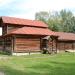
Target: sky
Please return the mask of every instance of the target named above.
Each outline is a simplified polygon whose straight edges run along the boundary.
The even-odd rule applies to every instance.
[[[50,12],[55,11],[59,11],[63,9],[69,10],[73,12],[74,15],[75,13],[75,0],[0,0],[0,16],[8,16],[21,18],[30,19],[35,19],[35,14],[36,12],[45,11],[49,11],[47,12],[52,11]],[[0,31],[1,33],[1,28]]]
[[[75,15],[75,0],[0,0],[0,16],[10,16],[23,18],[28,19],[35,19],[35,13],[41,11],[49,11],[47,12],[52,11],[59,11],[63,9],[66,9],[72,11]]]

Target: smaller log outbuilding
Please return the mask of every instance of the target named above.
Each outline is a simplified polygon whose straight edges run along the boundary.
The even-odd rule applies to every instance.
[[[60,32],[54,32],[59,36],[58,39],[57,44],[58,42],[57,46],[58,44],[57,49],[60,50],[65,50],[63,51],[70,50],[75,50],[75,34],[74,33],[70,33]]]

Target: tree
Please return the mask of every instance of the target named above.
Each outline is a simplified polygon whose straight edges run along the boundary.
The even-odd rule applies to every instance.
[[[36,13],[35,18],[36,20],[40,20],[44,22],[48,25],[51,30],[56,31],[70,32],[75,32],[75,18],[72,13],[71,11],[62,10],[59,12],[54,11],[56,12],[44,12],[44,11]]]
[[[61,23],[63,27],[63,31],[66,32],[70,32],[72,24],[71,23],[71,19],[73,16],[73,15],[71,11],[62,10],[60,11]]]
[[[70,32],[71,32],[75,33],[75,17],[72,17],[71,19],[71,23]]]
[[[49,25],[49,27],[51,30],[58,31],[60,26],[58,25],[60,25],[59,16],[58,12],[52,12],[54,13],[48,12],[50,13],[43,11],[41,12],[39,12],[35,14],[35,19],[38,20],[42,21]]]
[[[46,23],[49,17],[49,13],[44,11],[40,11],[42,12],[37,12],[35,15],[35,19],[37,20],[44,21]]]
[[[73,17],[73,15],[71,11],[61,10],[60,13],[60,15],[63,21],[67,20]]]

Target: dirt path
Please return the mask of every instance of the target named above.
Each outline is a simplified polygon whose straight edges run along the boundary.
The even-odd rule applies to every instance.
[[[0,72],[0,75],[5,75],[4,72]]]

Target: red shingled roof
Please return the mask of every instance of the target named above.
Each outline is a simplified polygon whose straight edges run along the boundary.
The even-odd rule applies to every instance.
[[[55,32],[55,34],[59,36],[58,39],[58,40],[65,41],[70,41],[68,40],[73,41],[71,40],[75,41],[75,34],[73,33],[60,32]]]
[[[16,30],[9,33],[10,34],[21,34],[34,35],[50,35],[55,36],[55,33],[54,32],[49,30],[50,29],[45,28],[41,28],[31,27],[24,27],[20,28]]]
[[[19,25],[30,26],[42,27],[46,27],[47,28],[49,26],[44,23],[45,22],[34,20],[30,20],[17,18],[11,17],[7,17],[3,16],[2,19],[3,23],[11,24],[15,25]]]

